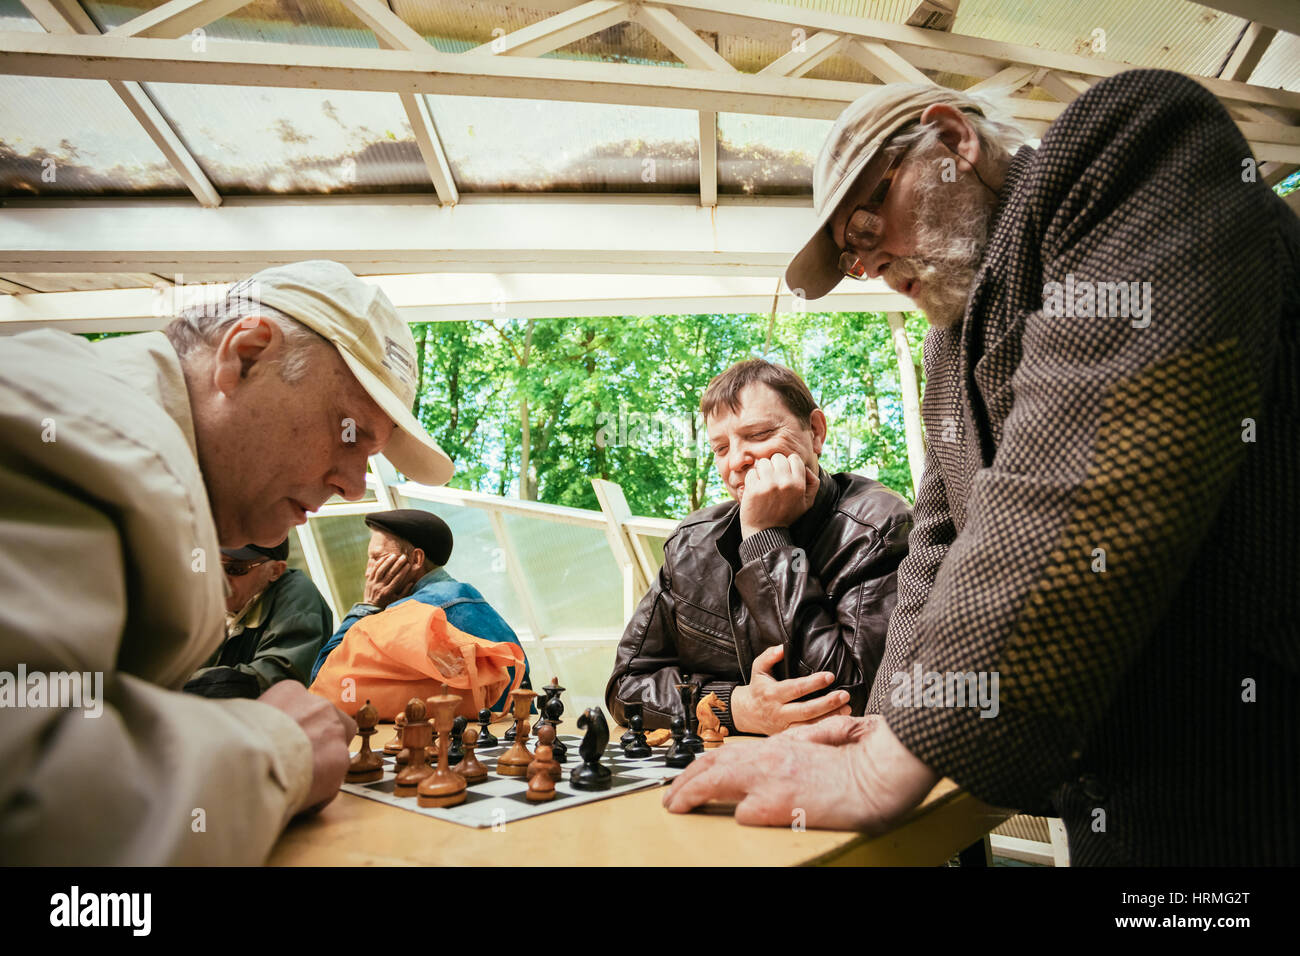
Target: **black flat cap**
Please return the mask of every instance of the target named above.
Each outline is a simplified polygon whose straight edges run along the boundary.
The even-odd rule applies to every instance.
[[[255,561],[261,558],[268,558],[282,561],[287,560],[289,553],[289,543],[287,538],[277,546],[270,548],[254,545],[249,545],[236,549],[222,549],[222,555],[233,560],[248,561]]]
[[[422,550],[431,564],[441,567],[446,565],[452,551],[453,537],[450,527],[437,515],[418,509],[400,509],[366,515],[365,524],[372,529],[379,530],[401,539]]]

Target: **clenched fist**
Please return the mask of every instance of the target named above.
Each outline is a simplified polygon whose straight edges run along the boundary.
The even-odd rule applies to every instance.
[[[778,453],[767,459],[758,459],[746,474],[740,504],[740,517],[742,538],[747,538],[760,531],[775,527],[789,527],[813,505],[819,486],[819,479],[798,454],[787,455]]]

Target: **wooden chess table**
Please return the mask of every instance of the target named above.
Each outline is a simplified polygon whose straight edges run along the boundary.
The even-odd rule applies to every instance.
[[[739,826],[730,815],[713,813],[669,814],[661,805],[666,788],[657,787],[510,823],[499,829],[474,829],[423,816],[344,792],[320,813],[293,821],[270,853],[270,865],[501,866],[632,866],[941,865],[1015,813],[988,807],[945,778],[895,830],[876,838],[849,832]],[[508,719],[492,725],[498,736],[511,725]],[[750,738],[728,738],[726,746],[744,746]],[[377,740],[382,743],[392,726],[385,724]],[[360,749],[360,737],[350,747]]]

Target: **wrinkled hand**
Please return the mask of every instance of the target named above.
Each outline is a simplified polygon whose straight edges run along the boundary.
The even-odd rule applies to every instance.
[[[383,556],[377,561],[367,565],[363,602],[385,608],[392,602],[406,595],[411,586],[405,579],[409,564],[407,557],[400,553],[391,553]]]
[[[335,797],[347,771],[350,758],[348,746],[357,730],[354,720],[320,696],[311,693],[298,681],[286,680],[272,685],[258,700],[275,707],[294,719],[307,735],[312,747],[313,777],[311,787],[296,812],[317,812]]]
[[[905,748],[877,714],[863,718],[835,717],[813,725],[793,729],[764,741],[729,744],[700,756],[677,777],[662,802],[670,812],[685,813],[705,803],[735,803],[735,820],[745,825],[788,826],[800,819],[807,827],[883,833],[894,827],[909,810],[920,804],[940,778]]]
[[[778,733],[793,725],[820,720],[831,715],[846,715],[850,713],[849,692],[840,690],[806,701],[799,701],[800,698],[829,686],[835,679],[834,673],[822,671],[804,677],[779,680],[770,675],[772,667],[784,658],[784,646],[778,645],[767,649],[753,661],[749,685],[736,685],[731,694],[732,721],[737,729],[746,733],[770,735]]]
[[[744,488],[740,503],[740,516],[742,539],[767,528],[790,526],[812,506],[819,487],[819,479],[798,454],[786,455],[777,452],[769,459],[758,459],[745,475]]]

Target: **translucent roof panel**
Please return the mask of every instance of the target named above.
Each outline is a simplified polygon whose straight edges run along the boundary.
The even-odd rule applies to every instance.
[[[430,95],[426,98],[458,186],[463,192],[695,192],[699,184],[698,115],[695,111],[645,107],[496,98]]]
[[[57,196],[139,194],[154,195],[188,195],[186,186],[107,82],[70,79],[27,77],[0,74],[0,196]],[[0,31],[43,32],[41,26],[14,0],[0,0]]]
[[[337,0],[255,0],[203,28],[207,38],[238,40],[254,42],[297,43],[323,46],[377,48],[378,44],[372,32]],[[140,0],[128,3],[81,0],[82,4],[102,30],[111,29],[161,5],[161,0]]]
[[[434,189],[398,95],[385,93],[165,84],[148,84],[149,90],[220,193],[420,192]]]
[[[215,186],[223,194],[275,193],[300,194],[347,192],[433,192],[434,188],[398,95],[383,93],[172,84],[145,85]],[[250,4],[204,28],[205,42],[215,44],[232,41],[268,42],[367,49],[379,48],[376,36],[337,0],[296,0],[293,4],[265,1]],[[114,28],[156,5],[150,2],[127,6],[88,0],[87,8],[103,29]]]
[[[1292,90],[1300,90],[1300,37],[1293,34],[1279,32],[1272,41],[1252,73],[1250,82],[1257,85]]]
[[[718,115],[718,187],[721,194],[759,195],[782,194],[812,195],[812,169],[818,154],[834,123],[829,120],[724,113]]]
[[[957,12],[953,32],[1060,52],[1149,67],[1167,68],[1198,75],[1216,75],[1245,23],[1242,18],[1185,0],[1139,3],[1128,0],[1093,0],[1081,3],[1010,3],[1005,0],[963,0]]]

